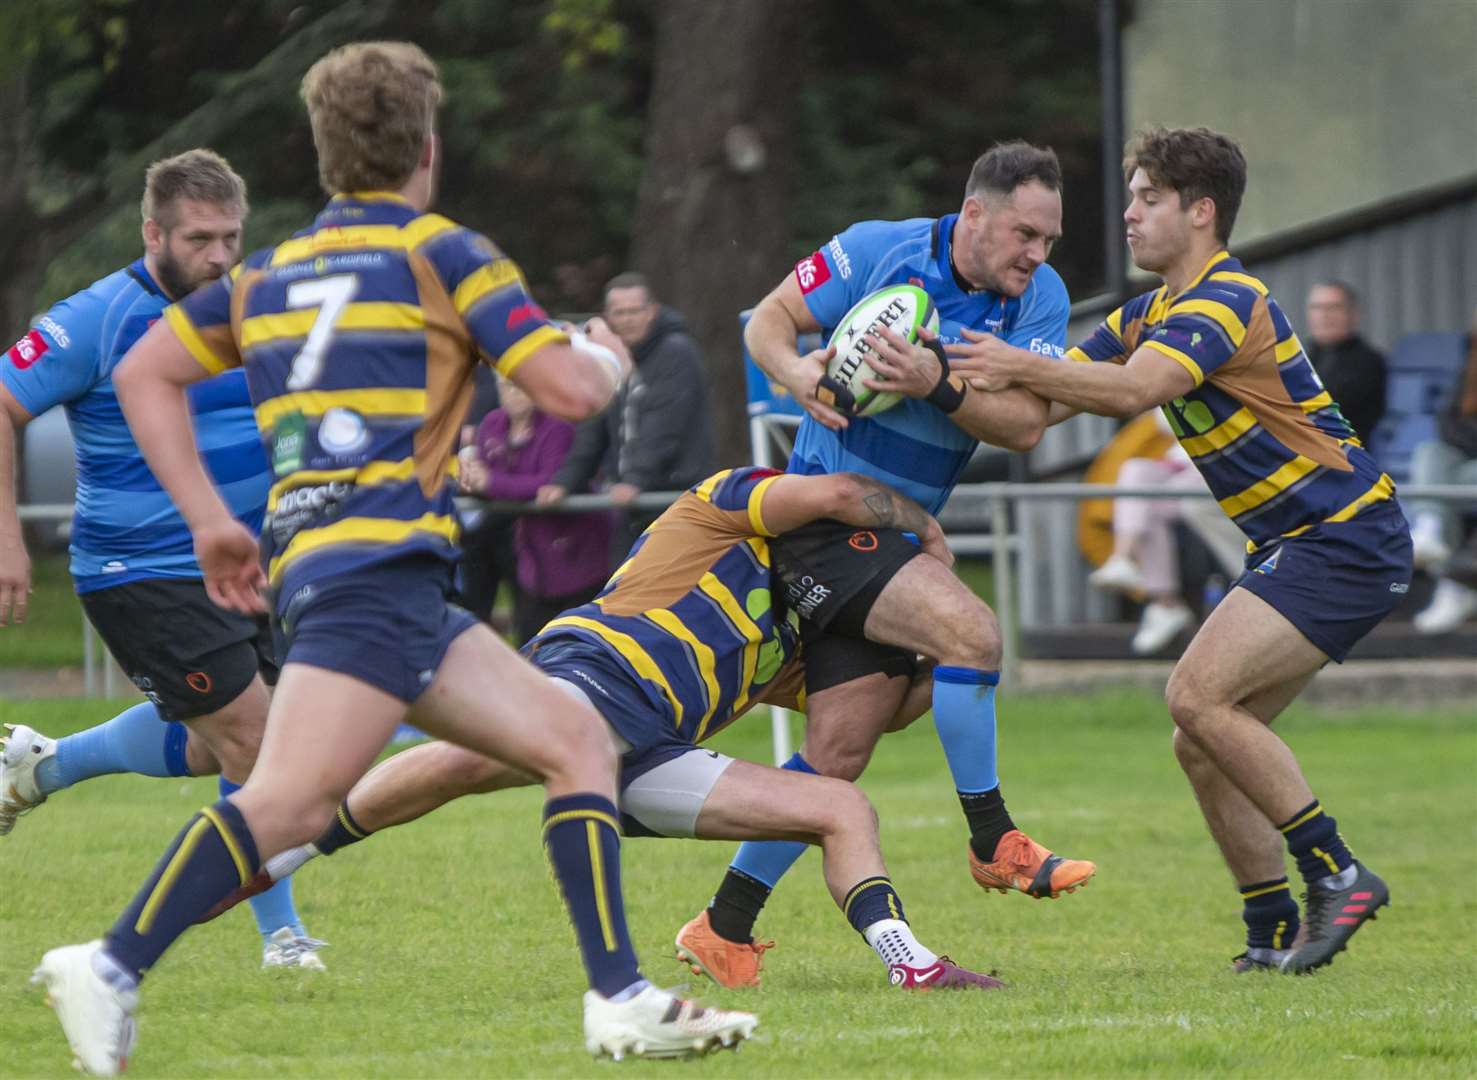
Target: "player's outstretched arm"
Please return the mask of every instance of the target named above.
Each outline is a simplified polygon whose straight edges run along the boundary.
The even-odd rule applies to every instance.
[[[744,333],[745,344],[756,363],[765,374],[785,387],[816,421],[834,430],[846,427],[849,421],[842,414],[820,402],[816,396],[817,385],[833,352],[829,347],[802,355],[797,350],[797,339],[801,333],[820,331],[821,327],[809,310],[793,274],[789,275],[755,307]]]
[[[831,519],[861,528],[895,529],[916,534],[924,551],[950,566],[953,560],[937,521],[916,502],[874,478],[855,473],[808,476],[789,474],[779,476],[764,490],[760,510],[765,527],[774,534],[780,534],[821,519]]]
[[[580,330],[571,328],[568,342],[549,343],[539,348],[513,370],[510,379],[527,393],[538,408],[566,420],[578,422],[598,414],[607,406],[632,369],[632,361],[625,346],[600,318],[593,318]]]
[[[1106,416],[1131,417],[1192,391],[1196,384],[1195,377],[1183,366],[1154,348],[1142,347],[1135,351],[1126,364],[1069,362],[1045,363],[1027,350],[1013,347],[993,337],[964,330],[970,347],[948,346],[952,367],[983,389],[994,391],[1020,386],[1052,402],[1058,402],[1070,408]]]
[[[17,624],[25,621],[31,585],[30,561],[24,543],[16,502],[16,447],[17,435],[31,417],[7,387],[0,383],[0,627],[12,619]]]
[[[186,393],[187,387],[210,376],[185,346],[168,320],[161,319],[136,343],[113,373],[113,386],[132,433],[149,466],[190,527],[207,591],[216,604],[248,613],[264,611],[260,590],[265,580],[256,539],[231,513],[213,486],[197,450]]]

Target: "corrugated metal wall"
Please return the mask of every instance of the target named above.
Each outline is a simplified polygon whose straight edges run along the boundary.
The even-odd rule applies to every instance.
[[[1364,336],[1386,350],[1407,333],[1423,331],[1461,331],[1470,326],[1477,303],[1477,196],[1470,197],[1387,225],[1377,225],[1285,254],[1260,260],[1249,256],[1247,267],[1264,281],[1300,331],[1307,292],[1318,281],[1333,277],[1350,283],[1362,297]],[[1022,627],[1033,629],[1111,618],[1115,603],[1085,586],[1086,567],[1076,545],[1076,504],[1024,503],[1017,523],[1021,534],[1020,607]],[[1049,431],[1031,457],[1032,472],[1049,474],[1090,457],[1112,435],[1117,422],[1099,417],[1080,416]],[[1105,313],[1100,309],[1074,316],[1067,340],[1083,340]]]

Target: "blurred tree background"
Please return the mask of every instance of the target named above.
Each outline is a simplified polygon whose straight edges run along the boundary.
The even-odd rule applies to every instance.
[[[269,0],[220,7],[189,0],[27,0],[0,5],[0,45],[10,61],[0,81],[0,334],[18,337],[34,313],[138,256],[140,178],[148,161],[193,146],[208,145],[225,154],[250,185],[249,247],[265,245],[308,223],[323,200],[297,83],[313,59],[342,42],[390,37],[416,40],[440,63],[446,88],[441,211],[489,234],[523,266],[537,297],[553,311],[595,311],[605,279],[627,267],[647,272],[662,299],[686,314],[707,353],[723,456],[733,462],[747,455],[736,315],[779,281],[793,262],[857,219],[941,215],[957,208],[972,159],[995,141],[1019,137],[1056,147],[1066,175],[1066,236],[1051,259],[1077,297],[1103,284],[1095,0],[914,0],[905,13],[888,0],[446,0],[397,5],[389,0]]]

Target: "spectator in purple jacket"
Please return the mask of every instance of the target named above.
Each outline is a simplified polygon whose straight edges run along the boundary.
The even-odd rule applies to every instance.
[[[525,515],[518,519],[513,537],[519,589],[514,613],[514,632],[519,645],[531,638],[548,620],[567,609],[587,602],[601,589],[609,573],[608,554],[613,526],[612,513],[598,512]],[[458,480],[463,491],[496,500],[533,502],[564,461],[574,440],[574,425],[538,411],[528,396],[506,379],[498,379],[501,405],[483,418],[472,445],[462,450]]]

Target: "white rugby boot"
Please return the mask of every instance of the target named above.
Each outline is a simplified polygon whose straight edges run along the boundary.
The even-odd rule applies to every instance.
[[[18,817],[43,803],[47,796],[40,789],[34,776],[36,767],[56,754],[56,741],[41,735],[27,726],[6,724],[4,728],[6,734],[0,737],[0,836],[10,834]]]
[[[694,1057],[725,1048],[736,1048],[739,1042],[751,1035],[759,1020],[750,1013],[699,1006],[651,985],[632,998],[616,1004],[592,989],[584,994],[584,1025],[586,1049],[595,1056],[607,1055],[618,1061],[628,1054],[639,1057],[656,1058]]]
[[[93,969],[93,957],[102,950],[102,941],[96,940],[85,944],[61,947],[46,952],[31,978],[31,985],[46,989],[46,1003],[55,1010],[74,1057],[74,1067],[90,1075],[108,1077],[116,1076],[124,1070],[137,1038],[133,1016],[138,1000],[138,990],[116,990]]]
[[[1147,656],[1158,652],[1171,644],[1193,621],[1193,616],[1188,607],[1182,604],[1167,604],[1155,601],[1148,604],[1144,607],[1138,627],[1130,643],[1131,650],[1135,656]]]
[[[326,966],[317,952],[328,943],[308,936],[297,936],[291,927],[281,927],[271,935],[264,945],[262,968],[292,967],[315,971],[326,971]]]

